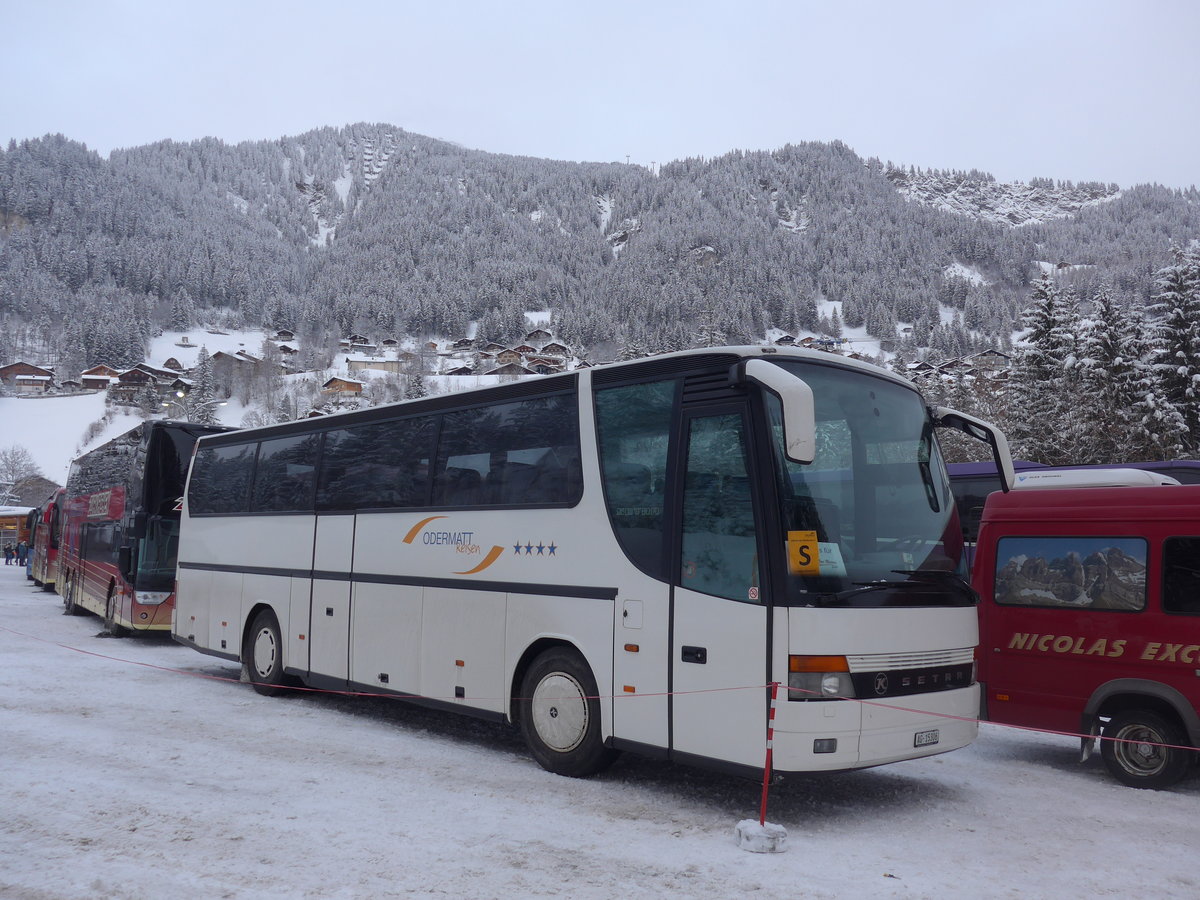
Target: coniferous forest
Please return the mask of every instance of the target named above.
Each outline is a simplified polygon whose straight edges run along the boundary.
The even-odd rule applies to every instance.
[[[465,336],[511,343],[526,331],[525,310],[551,310],[554,334],[597,361],[719,343],[759,343],[770,329],[834,336],[851,327],[892,342],[894,365],[950,359],[992,348],[1013,355],[1016,363],[1002,390],[972,384],[969,376],[930,383],[926,392],[1004,423],[1021,455],[1048,462],[1156,458],[1200,454],[1196,384],[1200,384],[1200,192],[1147,185],[1129,187],[1037,179],[1029,184],[1002,185],[985,173],[930,171],[860,157],[840,143],[807,143],[647,167],[610,163],[572,163],[471,151],[383,124],[359,125],[231,146],[215,139],[123,149],[105,158],[62,135],[11,143],[0,154],[0,363],[19,358],[75,373],[98,362],[120,365],[140,361],[155,330],[201,324],[292,329],[307,348],[331,346],[344,334]],[[842,304],[837,317],[821,315],[829,300]]]

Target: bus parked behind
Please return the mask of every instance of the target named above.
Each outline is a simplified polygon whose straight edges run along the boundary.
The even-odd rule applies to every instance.
[[[58,488],[37,510],[31,541],[30,556],[30,572],[32,580],[44,591],[51,592],[55,590],[57,575],[59,543],[61,535],[62,513],[65,488]]]
[[[170,630],[183,490],[192,449],[197,437],[229,429],[184,422],[148,421],[73,460],[62,498],[61,531],[56,579],[67,613],[91,612],[103,617],[109,632]]]

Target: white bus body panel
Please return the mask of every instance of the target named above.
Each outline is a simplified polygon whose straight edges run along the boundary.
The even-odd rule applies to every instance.
[[[950,751],[970,744],[978,734],[979,689],[977,683],[964,688],[878,699],[867,697],[843,700],[799,701],[787,700],[787,654],[840,655],[851,657],[880,657],[867,667],[881,670],[906,668],[905,654],[939,654],[949,650],[968,651],[978,643],[977,610],[972,606],[959,608],[889,609],[885,608],[841,609],[791,608],[776,611],[785,621],[777,621],[775,659],[781,688],[775,723],[774,762],[779,771],[835,770],[871,766]],[[938,742],[920,750],[914,746],[915,734],[934,729],[939,730]],[[813,753],[814,739],[837,738],[836,753]],[[778,646],[782,635],[788,646]]]
[[[737,602],[680,588],[675,588],[675,647],[670,663],[674,671],[673,748],[678,751],[755,767],[764,763],[768,707],[766,656],[767,646],[767,610],[764,606]],[[685,660],[686,648],[704,648],[704,663]]]
[[[316,517],[316,534],[312,565],[315,575],[312,581],[312,597],[309,624],[309,666],[312,673],[343,679],[349,678],[350,613],[354,543],[356,515],[321,515]],[[340,577],[319,577],[321,573],[337,573]]]
[[[423,588],[419,586],[389,584],[357,583],[354,587],[351,623],[350,678],[352,682],[412,694],[421,694],[422,631],[423,627]]]

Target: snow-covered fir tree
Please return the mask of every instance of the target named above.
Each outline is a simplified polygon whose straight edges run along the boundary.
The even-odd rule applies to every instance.
[[[1152,362],[1163,401],[1173,407],[1179,416],[1178,435],[1168,438],[1169,443],[1179,442],[1183,455],[1193,457],[1200,453],[1200,250],[1174,247],[1174,262],[1156,273],[1155,292],[1149,312],[1154,321],[1154,336],[1155,350]]]

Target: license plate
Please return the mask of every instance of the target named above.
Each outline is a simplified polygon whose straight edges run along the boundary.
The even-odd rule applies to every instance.
[[[921,747],[933,745],[939,743],[940,734],[938,728],[926,731],[915,733],[914,738],[914,747]]]

